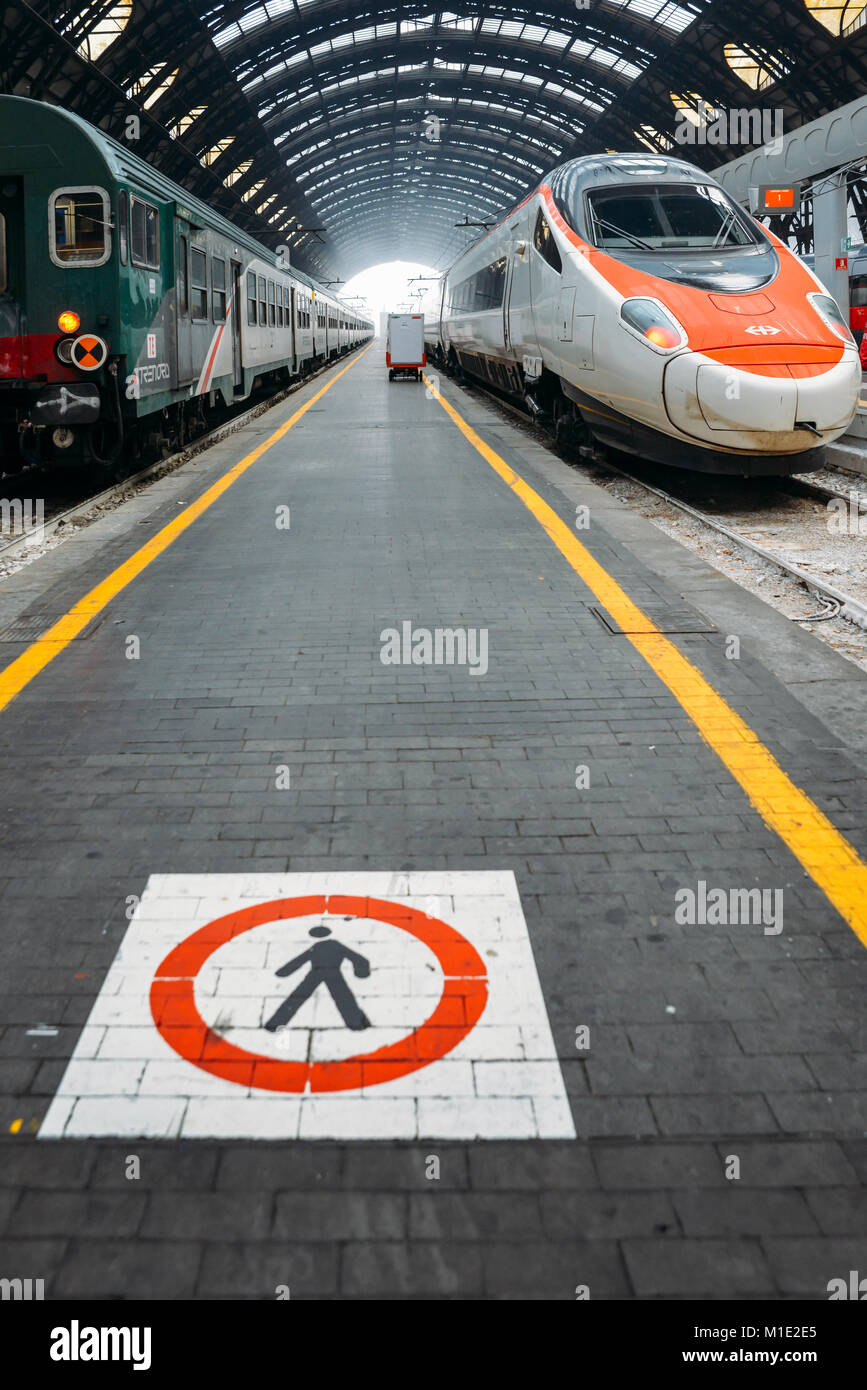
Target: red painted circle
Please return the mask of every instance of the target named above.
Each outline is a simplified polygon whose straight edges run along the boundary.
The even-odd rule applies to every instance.
[[[214,920],[185,939],[166,956],[155,973],[150,992],[151,1012],[158,1030],[176,1053],[201,1069],[235,1083],[267,1090],[296,1093],[347,1090],[392,1080],[412,1072],[446,1055],[468,1034],[480,1017],[487,1003],[487,969],[475,948],[455,929],[408,906],[371,898],[336,895],[317,895],[253,905]],[[390,924],[413,935],[435,954],[444,974],[444,988],[435,1010],[422,1025],[404,1038],[372,1052],[336,1061],[318,1062],[283,1061],[247,1051],[226,1041],[203,1020],[195,1003],[195,979],[212,954],[225,943],[253,928],[278,920],[325,913],[363,917]]]

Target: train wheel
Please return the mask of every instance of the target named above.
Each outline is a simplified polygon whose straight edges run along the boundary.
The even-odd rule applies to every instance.
[[[20,451],[18,433],[16,425],[10,425],[0,429],[0,470],[5,474],[17,473],[23,469],[25,461]]]
[[[558,446],[568,449],[574,449],[590,443],[589,431],[583,420],[571,402],[559,399],[554,402],[554,414],[553,429],[555,440]]]

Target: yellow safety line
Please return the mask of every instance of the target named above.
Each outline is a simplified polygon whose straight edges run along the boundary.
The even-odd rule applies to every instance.
[[[369,349],[368,345],[321,388],[286,421],[220,478],[198,498],[90,591],[0,673],[0,711],[6,708],[31,680],[55,658],[109,602],[162,553],[218,499],[241,475],[290,430],[293,426]]]
[[[804,791],[794,784],[756,734],[692,664],[660,631],[589,552],[557,514],[464,420],[455,408],[428,382],[441,405],[470,443],[510,487],[547,532],[551,540],[691,718],[704,739],[736,779],[765,823],[778,834],[861,941],[867,947],[867,867],[854,849]],[[640,633],[629,632],[638,625]]]

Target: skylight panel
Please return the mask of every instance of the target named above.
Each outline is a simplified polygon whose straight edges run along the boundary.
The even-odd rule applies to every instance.
[[[262,24],[267,20],[267,12],[264,6],[258,6],[251,10],[240,16],[238,22],[241,28],[244,32],[248,32]]]
[[[427,16],[413,19],[402,19],[400,28],[402,33],[413,33],[433,27],[435,20],[435,16],[431,14]]]
[[[683,32],[697,18],[695,14],[670,0],[608,0],[608,2],[626,9],[639,16],[650,20],[661,27],[677,33]]]

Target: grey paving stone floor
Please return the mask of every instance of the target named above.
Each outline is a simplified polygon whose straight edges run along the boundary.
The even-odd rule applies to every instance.
[[[0,1276],[45,1277],[48,1297],[269,1299],[282,1283],[298,1298],[572,1298],[581,1284],[596,1298],[824,1298],[827,1280],[867,1266],[865,949],[748,801],[648,664],[590,611],[594,600],[533,518],[420,385],[388,382],[377,342],[305,416],[107,608],[93,634],[72,644],[0,715]],[[125,904],[154,873],[363,869],[514,869],[578,1136],[577,1140],[467,1144],[47,1141],[34,1137],[126,927]],[[672,637],[863,855],[867,852],[863,676],[833,653],[738,590],[491,411],[480,396],[444,383],[444,395],[568,522],[585,501],[592,523],[579,537],[638,604],[694,604],[719,630]],[[62,613],[322,385],[322,379],[140,498],[0,586],[0,615]],[[407,619],[417,626],[487,629],[489,670],[382,665],[380,632]],[[701,880],[714,886],[784,890],[785,928],[677,926],[674,893]],[[743,633],[741,660],[725,659],[724,635]],[[832,714],[838,684],[856,734]],[[274,791],[276,765],[291,766],[291,790]],[[429,1153],[442,1157],[438,1183],[424,1176]],[[125,1177],[128,1154],[141,1154],[141,1179]],[[289,530],[274,525],[282,505],[292,509]],[[590,1027],[589,1049],[574,1046],[580,1025]],[[589,768],[590,786],[575,789],[577,766]],[[140,659],[126,659],[128,637],[140,639]],[[2,644],[4,666],[24,648]]]

